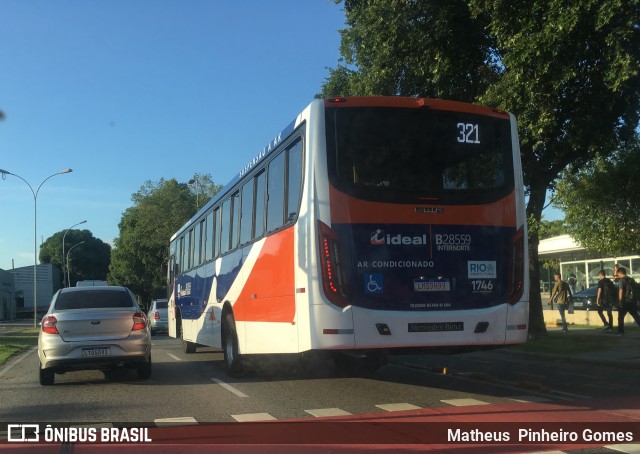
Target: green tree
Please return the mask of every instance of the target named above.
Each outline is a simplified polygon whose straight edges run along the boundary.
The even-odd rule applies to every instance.
[[[463,1],[437,0],[418,2],[406,0],[344,0],[347,28],[341,30],[341,62],[336,69],[329,69],[330,75],[323,85],[321,97],[380,95],[424,96],[465,101],[471,101],[477,98],[498,75],[495,66],[487,63],[494,59],[492,51],[492,38],[485,33],[486,22],[473,17],[468,7]]]
[[[549,238],[566,234],[568,232],[563,220],[559,220],[549,221],[542,219],[540,223],[539,234],[539,239],[541,240]]]
[[[47,239],[40,248],[39,258],[41,263],[52,263],[62,272],[63,268],[62,263],[63,259],[62,254],[63,247],[62,242],[64,237],[65,243],[65,254],[69,259],[69,266],[70,286],[74,286],[78,280],[106,280],[110,260],[111,246],[99,239],[94,237],[91,231],[75,229],[68,231],[64,230],[56,233]],[[74,245],[79,245],[69,252]]]
[[[570,166],[580,166],[599,154],[605,154],[633,135],[640,113],[640,11],[638,0],[588,0],[576,2],[537,0],[435,0],[420,2],[405,0],[344,0],[347,27],[342,33],[341,53],[343,65],[332,71],[324,84],[321,97],[355,95],[395,95],[437,97],[477,102],[513,112],[518,119],[524,175],[528,198],[527,209],[528,219],[535,223],[530,234],[530,282],[539,282],[538,253],[538,229],[547,190],[553,188],[561,171]],[[537,287],[532,285],[530,296],[530,332],[534,337],[546,334],[540,296]]]
[[[129,287],[146,304],[153,298],[163,296],[166,292],[165,264],[167,260],[169,239],[180,227],[196,213],[196,194],[187,183],[179,183],[174,179],[166,180],[161,179],[157,182],[148,181],[131,197],[134,204],[123,213],[119,226],[120,234],[114,243],[109,271],[109,282]],[[203,185],[205,197],[210,197],[219,188],[211,183],[210,187]],[[212,180],[207,174],[206,179]]]
[[[632,142],[623,146],[609,157],[597,157],[590,164],[575,172],[567,171],[558,185],[554,204],[565,212],[568,232],[583,246],[589,250],[609,255],[623,255],[640,252],[640,198],[638,198],[638,182],[640,178],[640,138],[636,137]]]

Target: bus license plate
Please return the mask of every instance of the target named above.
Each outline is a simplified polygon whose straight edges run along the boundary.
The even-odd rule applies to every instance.
[[[450,291],[450,284],[449,280],[433,280],[416,279],[414,282],[414,292],[439,292]]]
[[[82,357],[107,357],[111,355],[110,347],[93,347],[89,348],[82,348]]]

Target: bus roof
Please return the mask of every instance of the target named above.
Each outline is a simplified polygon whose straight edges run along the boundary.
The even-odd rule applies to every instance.
[[[339,97],[316,100],[306,107],[303,111],[315,103],[323,103],[328,107],[385,107],[428,108],[439,110],[457,111],[509,119],[509,113],[503,110],[457,101],[450,101],[425,98],[420,98],[389,96],[371,96],[367,97]],[[229,192],[243,177],[268,156],[296,130],[299,116],[290,123],[250,161],[242,168],[235,177],[231,180],[170,238],[171,242],[188,228],[193,222],[199,218]]]

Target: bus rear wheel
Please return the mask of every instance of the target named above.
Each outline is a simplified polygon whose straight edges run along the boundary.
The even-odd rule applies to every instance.
[[[243,371],[243,360],[242,356],[239,352],[238,340],[234,317],[232,313],[229,313],[224,316],[222,328],[224,361],[227,372],[233,377],[240,375]]]

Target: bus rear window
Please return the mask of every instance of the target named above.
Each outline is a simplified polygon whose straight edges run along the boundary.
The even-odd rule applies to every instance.
[[[355,107],[351,108],[327,108],[326,115],[327,149],[331,182],[338,188],[354,196],[369,200],[413,203],[424,201],[431,203],[485,203],[505,195],[513,189],[510,125],[508,120],[458,112],[374,107]]]

